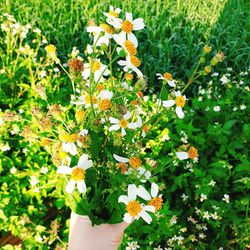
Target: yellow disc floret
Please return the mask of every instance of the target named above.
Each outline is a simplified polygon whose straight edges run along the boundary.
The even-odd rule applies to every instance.
[[[108,34],[112,34],[113,32],[112,28],[107,24],[103,24],[105,23],[101,24],[100,23],[100,27],[104,29]]]
[[[190,147],[189,151],[188,149],[188,154],[191,159],[197,158],[199,155],[198,154],[198,150],[194,147]]]
[[[53,44],[49,44],[51,45],[46,46],[45,49],[47,53],[51,54],[55,54],[56,52],[56,48]]]
[[[138,169],[141,165],[142,161],[138,158],[134,157],[132,157],[129,159],[129,163],[131,166],[132,167],[136,169]]]
[[[152,199],[151,199],[148,204],[149,205],[154,206],[156,211],[158,211],[162,208],[163,204],[163,199],[160,197],[156,197]]]
[[[163,76],[166,80],[170,80],[171,82],[172,78],[172,74],[171,74],[167,72],[166,71],[163,75]]]
[[[137,50],[135,46],[130,40],[126,40],[124,43],[124,46],[129,54],[132,55],[136,55],[137,54]]]
[[[118,17],[118,13],[114,11],[110,11],[109,10],[108,15],[112,16],[116,18]]]
[[[123,120],[122,118],[119,122],[119,126],[122,128],[127,128],[128,124],[128,121],[127,120],[123,118]]]
[[[126,209],[126,211],[132,216],[137,216],[142,210],[141,204],[137,201],[131,201],[127,204]]]
[[[90,95],[86,95],[85,98],[85,100],[87,104],[91,104],[91,99],[92,99],[92,102],[93,104],[97,102],[97,101],[96,97],[92,96],[92,98],[91,97]]]
[[[177,106],[180,107],[184,107],[186,102],[185,98],[182,96],[177,96],[175,101]]]
[[[111,102],[108,98],[104,98],[104,99],[99,101],[98,104],[98,108],[102,111],[109,109],[111,106]]]
[[[96,60],[96,61],[93,62],[92,66],[92,70],[93,72],[98,71],[101,67],[101,63],[100,62]]]
[[[85,178],[85,170],[81,168],[77,167],[72,170],[71,177],[74,181],[78,181],[86,179]]]
[[[140,59],[135,56],[133,54],[130,58],[131,63],[136,67],[139,67],[141,65],[141,61],[139,60]]]
[[[126,21],[123,21],[121,27],[122,31],[126,32],[127,33],[131,33],[133,30],[133,23],[128,20],[124,20]]]

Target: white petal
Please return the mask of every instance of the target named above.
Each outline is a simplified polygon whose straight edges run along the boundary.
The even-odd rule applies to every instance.
[[[133,20],[132,13],[128,13],[127,11],[126,16],[126,20],[132,21]]]
[[[71,174],[72,170],[73,169],[67,166],[59,166],[57,170],[57,173],[62,174]]]
[[[133,201],[136,200],[137,194],[137,189],[135,185],[136,184],[129,184],[128,189],[128,195],[129,201]]]
[[[84,181],[85,180],[80,180],[82,181],[78,181],[77,184],[78,191],[81,193],[85,193],[86,191],[86,185]]]
[[[128,196],[124,195],[121,195],[118,200],[119,204],[121,202],[127,205],[129,202]]]
[[[133,22],[133,30],[140,30],[144,28],[145,27],[144,20],[142,18],[138,18],[134,20],[133,20],[132,24]]]
[[[151,186],[151,195],[153,198],[157,197],[159,190],[159,188],[157,184],[156,183],[152,183]]]
[[[119,156],[115,154],[113,154],[114,159],[118,161],[119,162],[125,163],[129,162],[129,159],[124,157]]]
[[[181,92],[180,91],[176,91],[175,93],[176,97],[179,96],[181,96]]]
[[[122,136],[125,136],[126,134],[126,132],[124,128],[121,128],[122,134]]]
[[[111,128],[110,126],[108,130],[110,131],[114,131],[115,130],[116,131],[120,129],[120,126],[118,125],[112,125]]]
[[[146,206],[148,205],[144,206],[144,210],[147,211],[151,212],[155,212],[155,207],[153,206]]]
[[[122,46],[123,46],[124,42],[126,41],[126,37],[121,33],[113,35],[113,37],[116,43]]]
[[[120,66],[124,66],[127,65],[127,62],[124,60],[120,60],[117,62]]]
[[[110,123],[116,124],[119,123],[119,120],[115,118],[111,117],[109,119]]]
[[[137,127],[137,123],[129,123],[128,126],[128,128],[132,129],[136,129]]]
[[[189,156],[187,152],[176,152],[176,156],[181,160],[184,160],[189,158]]]
[[[140,217],[143,219],[145,219],[143,220],[149,224],[151,223],[152,219],[151,217],[147,212],[143,211],[140,213]]]
[[[102,28],[97,26],[88,26],[87,28],[87,32],[89,32],[100,33],[102,30]]]
[[[84,136],[86,136],[88,134],[88,130],[84,129],[80,131],[79,135]]]
[[[181,107],[176,107],[176,112],[177,116],[181,119],[184,118],[184,112],[183,112]]]
[[[131,116],[131,112],[129,111],[123,116],[124,118],[124,119],[128,120]]]
[[[128,40],[129,40],[136,46],[134,47],[138,47],[138,41],[135,35],[131,32],[129,33],[128,34]]]
[[[90,68],[86,68],[82,73],[82,77],[85,79],[87,79],[90,75]]]
[[[170,107],[174,105],[175,105],[175,100],[169,100],[161,102],[163,103],[163,107]]]
[[[142,120],[140,116],[138,115],[137,117],[138,119],[136,124],[138,125],[136,126],[140,128],[142,125]]]
[[[128,222],[128,224],[132,222],[132,218],[133,219],[131,215],[127,213],[125,213],[123,219],[127,224]]]
[[[138,196],[139,196],[145,200],[147,200],[147,201],[151,199],[150,194],[148,192],[143,186],[139,185],[138,190],[137,188],[137,192]]]
[[[66,192],[68,193],[72,193],[74,189],[76,182],[74,180],[70,180],[66,187]]]
[[[173,81],[167,80],[168,85],[171,87],[175,87],[176,85]]]
[[[111,99],[113,96],[113,92],[106,90],[102,90],[100,93],[100,98],[102,99],[106,98]]]

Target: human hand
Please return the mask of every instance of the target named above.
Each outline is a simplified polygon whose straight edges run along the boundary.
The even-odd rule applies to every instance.
[[[69,245],[68,249],[71,250],[117,250],[121,242],[123,236],[124,230],[130,225],[125,222],[114,224],[104,224],[92,226],[92,224],[88,216],[84,216],[78,215],[73,212],[71,213],[70,226],[69,241]]]

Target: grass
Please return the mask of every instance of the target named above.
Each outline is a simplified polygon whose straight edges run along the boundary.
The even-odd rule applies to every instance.
[[[195,0],[139,0],[135,1],[129,0],[118,1],[110,0],[70,0],[66,1],[60,0],[30,0],[6,1],[0,0],[0,11],[12,14],[21,23],[30,23],[40,28],[46,35],[49,42],[55,44],[63,57],[75,46],[83,50],[89,41],[85,28],[88,20],[92,18],[97,19],[101,16],[101,12],[108,10],[110,4],[121,8],[124,12],[128,11],[133,13],[135,17],[143,17],[147,26],[145,30],[139,33],[140,46],[139,50],[143,64],[143,72],[148,76],[150,85],[154,88],[155,74],[158,72],[163,72],[167,70],[173,72],[174,76],[186,79],[193,63],[199,54],[201,47],[208,42],[215,50],[223,50],[226,55],[226,65],[239,71],[249,66],[249,47],[247,43],[250,34],[249,27],[249,2],[246,0],[209,0],[205,1]]]

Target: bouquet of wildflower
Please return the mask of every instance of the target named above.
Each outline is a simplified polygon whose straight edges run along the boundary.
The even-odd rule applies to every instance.
[[[211,51],[211,47],[206,46],[199,63],[182,91],[170,73],[157,74],[159,80],[163,80],[160,96],[151,107],[148,103],[148,98],[143,93],[147,88],[147,81],[139,68],[141,63],[137,53],[138,41],[135,35],[138,30],[142,30],[145,25],[142,18],[134,19],[131,13],[126,13],[125,19],[120,18],[120,9],[110,8],[109,12],[104,14],[103,23],[97,24],[93,21],[89,22],[87,29],[91,36],[93,41],[92,45],[87,45],[84,58],[75,48],[71,54],[67,65],[62,65],[57,55],[57,48],[51,44],[46,47],[46,62],[54,63],[60,66],[70,79],[72,86],[71,104],[64,108],[59,103],[49,104],[43,87],[35,88],[35,93],[48,103],[47,111],[35,106],[31,110],[31,121],[33,125],[24,127],[22,134],[26,139],[36,138],[40,140],[40,144],[51,154],[53,163],[57,166],[58,180],[58,190],[64,190],[67,203],[75,213],[89,216],[93,224],[100,224],[104,222],[115,223],[122,221],[122,219],[128,223],[140,218],[150,224],[155,214],[162,208],[164,202],[160,192],[161,186],[157,184],[157,172],[164,170],[158,170],[154,159],[150,159],[150,154],[146,150],[144,140],[163,117],[170,117],[176,113],[177,117],[181,119],[185,116],[183,110],[187,100],[184,91],[197,77],[211,72],[211,67],[223,59],[223,53],[217,53],[206,68],[198,72],[199,66],[205,63],[205,55]],[[189,145],[184,145],[177,150],[176,156],[180,159],[198,159],[198,152],[196,148]],[[174,107],[174,113],[170,107]]]

